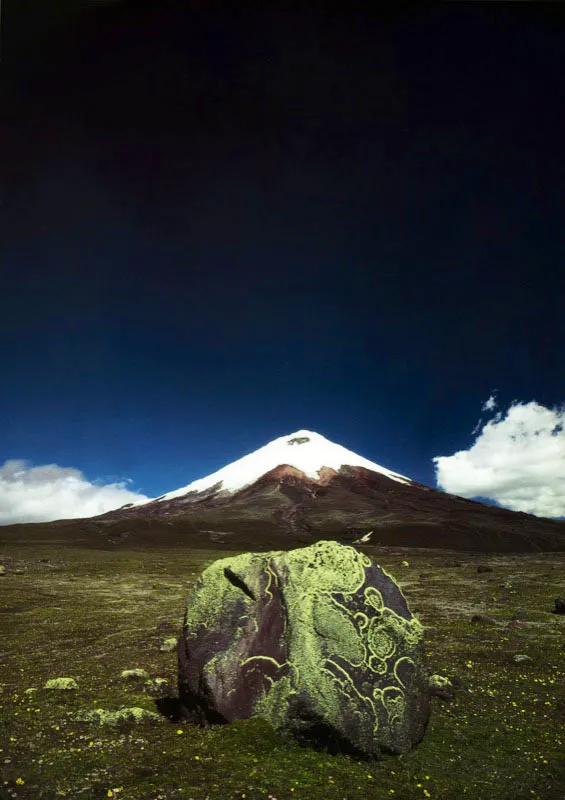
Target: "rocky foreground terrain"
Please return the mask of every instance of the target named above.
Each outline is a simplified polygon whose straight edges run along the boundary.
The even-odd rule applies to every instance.
[[[176,644],[188,592],[207,564],[234,551],[182,548],[111,545],[97,546],[48,544],[23,535],[19,543],[0,544],[0,610],[0,797],[34,800],[121,798],[129,800],[311,799],[323,797],[332,800],[453,798],[466,797],[482,800],[562,800],[565,781],[563,722],[565,711],[565,615],[554,614],[555,599],[564,596],[565,553],[479,554],[424,549],[362,548],[399,581],[411,609],[424,625],[428,669],[451,679],[455,696],[433,699],[430,724],[420,745],[403,757],[388,756],[376,763],[304,748],[275,734],[264,721],[252,720],[202,729],[178,719]],[[49,680],[71,679],[70,688],[45,688]]]

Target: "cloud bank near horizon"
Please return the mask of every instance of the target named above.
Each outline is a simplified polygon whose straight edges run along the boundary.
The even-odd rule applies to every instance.
[[[102,484],[88,481],[79,469],[61,467],[55,464],[32,466],[24,460],[7,460],[0,468],[0,525],[27,522],[45,522],[53,520],[95,516],[120,507],[128,503],[137,503],[150,499],[132,490],[127,487],[132,481],[127,479],[113,483]]]
[[[565,516],[565,406],[548,408],[534,401],[523,403],[514,401],[504,414],[501,410],[490,420],[483,425],[481,421],[472,433],[477,435],[473,444],[466,450],[459,451],[450,456],[438,456],[433,458],[438,486],[445,491],[467,498],[480,497],[492,500],[508,509],[553,518]],[[497,405],[492,394],[483,406],[483,411],[492,411]]]

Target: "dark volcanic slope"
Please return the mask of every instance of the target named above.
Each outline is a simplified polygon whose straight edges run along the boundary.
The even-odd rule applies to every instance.
[[[144,506],[116,510],[91,521],[108,527],[119,521],[127,522],[132,533],[143,518],[145,524],[168,524],[199,540],[212,538],[234,546],[245,532],[245,540],[262,547],[276,541],[290,544],[305,543],[328,537],[350,542],[372,530],[370,544],[491,551],[565,550],[565,523],[501,509],[441,492],[417,483],[403,484],[361,467],[342,467],[338,472],[324,467],[319,481],[312,480],[293,467],[283,465],[268,473],[252,485],[232,495],[221,491],[221,485],[202,493],[193,493],[166,501],[154,501]]]
[[[444,493],[416,483],[403,484],[378,473],[359,467],[342,467],[338,472],[324,467],[319,481],[312,480],[293,467],[283,465],[267,473],[252,485],[234,494],[222,492],[219,485],[200,493],[192,493],[165,501],[153,501],[143,506],[124,508],[93,518],[0,527],[0,542],[55,542],[97,547],[120,546],[149,548],[162,545],[244,550],[287,549],[328,537],[349,544],[373,530],[368,544],[373,545],[492,552],[513,552],[565,550],[565,522],[544,519],[493,507]]]

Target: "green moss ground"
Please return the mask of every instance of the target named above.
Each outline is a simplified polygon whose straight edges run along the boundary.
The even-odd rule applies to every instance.
[[[554,598],[565,594],[565,554],[489,557],[425,551],[380,551],[375,559],[399,580],[407,599],[425,627],[430,670],[463,682],[453,703],[434,700],[432,718],[423,743],[408,755],[371,763],[309,750],[283,740],[258,720],[203,730],[169,721],[109,728],[71,721],[71,714],[82,709],[136,707],[156,711],[155,698],[140,681],[120,678],[122,670],[144,668],[152,678],[166,678],[168,685],[158,691],[161,696],[176,692],[176,653],[158,650],[164,640],[179,633],[187,593],[204,566],[229,553],[186,549],[141,551],[94,550],[54,545],[1,545],[0,562],[7,568],[0,580],[0,798],[93,800],[112,796],[124,800],[252,798],[354,800],[365,798],[470,798],[483,800],[562,800],[565,796],[565,618],[550,614]],[[79,690],[61,691],[42,689],[48,678],[74,677]],[[523,628],[507,629],[506,624],[519,609],[528,618]],[[486,614],[499,622],[493,627],[469,622],[474,613]],[[493,572],[477,574],[478,563],[490,563]],[[513,654],[528,654],[533,661],[514,663]]]

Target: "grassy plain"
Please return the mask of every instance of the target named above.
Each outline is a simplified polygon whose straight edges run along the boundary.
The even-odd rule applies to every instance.
[[[453,702],[434,700],[431,722],[422,744],[404,757],[388,756],[376,763],[314,751],[282,739],[260,720],[202,729],[161,716],[159,721],[108,727],[73,721],[72,714],[83,709],[137,707],[153,711],[174,710],[177,653],[160,651],[163,641],[179,633],[187,593],[204,566],[227,553],[184,546],[136,549],[110,545],[94,548],[55,542],[0,543],[0,562],[7,570],[0,578],[0,798],[94,800],[111,797],[121,800],[206,800],[275,798],[279,800],[347,800],[384,799],[563,800],[565,796],[565,617],[551,614],[554,598],[565,595],[565,553],[488,556],[441,551],[364,548],[399,580],[410,605],[425,626],[430,673],[440,673],[461,681]],[[151,679],[164,678],[161,687],[119,677],[123,669],[145,668]],[[74,677],[78,690],[44,690],[47,679]],[[490,616],[495,623],[470,622],[476,613]],[[511,618],[519,617],[521,627],[506,627]],[[493,571],[478,573],[478,564],[489,565]],[[517,663],[515,655],[530,657]]]

